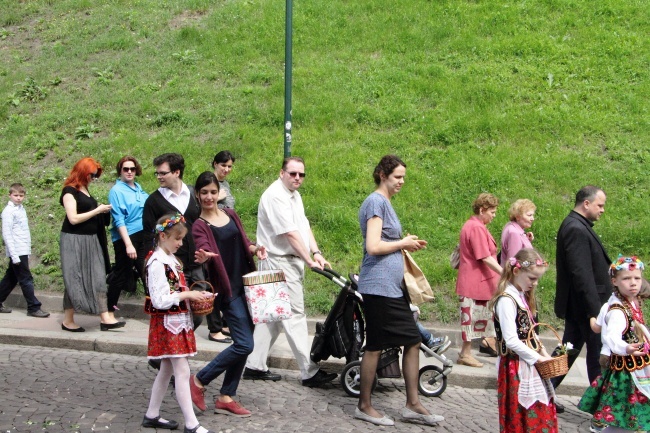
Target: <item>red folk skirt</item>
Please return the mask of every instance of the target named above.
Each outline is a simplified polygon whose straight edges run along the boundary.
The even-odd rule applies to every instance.
[[[164,327],[164,315],[151,315],[150,320],[147,358],[154,359],[195,356],[197,352],[195,336],[193,330],[182,330],[179,334],[174,334]]]
[[[534,403],[530,408],[526,409],[518,403],[518,395],[520,380],[518,373],[519,369],[519,357],[502,356],[499,363],[498,390],[499,424],[501,433],[558,433],[556,410],[554,402],[548,405],[540,402]]]

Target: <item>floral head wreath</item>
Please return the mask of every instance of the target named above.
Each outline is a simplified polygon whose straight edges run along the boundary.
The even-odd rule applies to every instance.
[[[164,232],[167,228],[170,228],[180,222],[185,223],[186,220],[185,220],[184,216],[179,213],[176,214],[176,215],[172,217],[165,220],[162,224],[158,224],[155,226],[154,233],[160,233]]]
[[[635,256],[625,257],[620,253],[617,260],[611,264],[609,271],[610,276],[614,276],[615,272],[623,270],[627,270],[630,271],[638,269],[643,271],[645,267],[644,263]]]
[[[521,269],[522,268],[528,268],[532,266],[548,266],[548,262],[545,261],[541,259],[537,259],[534,261],[518,261],[515,257],[511,257],[509,260],[510,265],[515,268]]]

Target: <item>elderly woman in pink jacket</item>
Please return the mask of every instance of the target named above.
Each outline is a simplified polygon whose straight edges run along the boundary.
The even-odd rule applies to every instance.
[[[533,248],[531,243],[534,238],[533,232],[525,232],[525,229],[529,229],[532,225],[536,209],[535,205],[531,200],[525,199],[519,199],[512,204],[508,212],[510,220],[504,227],[501,236],[501,250],[500,265],[504,267],[507,260],[516,255],[518,251],[524,248]]]
[[[487,193],[481,193],[472,204],[474,214],[462,227],[460,235],[460,261],[456,291],[459,297],[462,338],[463,342],[457,363],[463,365],[480,368],[484,365],[471,355],[471,340],[478,338],[483,338],[480,347],[481,352],[496,356],[496,346],[494,326],[491,313],[487,304],[497,289],[497,285],[502,269],[496,258],[497,249],[496,242],[486,227],[495,217],[498,204],[498,200],[494,195]]]

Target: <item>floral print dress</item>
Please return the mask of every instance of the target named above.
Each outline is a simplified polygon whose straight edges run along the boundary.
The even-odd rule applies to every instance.
[[[579,409],[592,414],[595,420],[608,426],[613,426],[632,431],[643,431],[650,430],[650,407],[648,395],[650,391],[647,386],[650,361],[650,355],[639,356],[621,355],[617,353],[625,353],[623,348],[629,344],[640,342],[636,332],[642,333],[640,329],[635,329],[633,318],[643,327],[643,316],[641,310],[635,311],[628,303],[618,301],[610,304],[607,319],[608,325],[602,327],[603,343],[609,347],[612,352],[610,359],[610,368],[606,370],[592,382],[591,386],[586,390],[578,405]],[[611,336],[621,329],[617,335]]]

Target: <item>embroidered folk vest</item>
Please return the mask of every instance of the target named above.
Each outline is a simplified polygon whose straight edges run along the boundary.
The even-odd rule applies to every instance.
[[[515,319],[518,339],[535,351],[539,351],[541,344],[538,339],[537,333],[533,332],[533,338],[528,342],[528,335],[532,325],[530,319],[529,315],[526,309],[521,307],[511,295],[504,293],[500,297],[505,297],[510,298],[516,307],[516,317]],[[518,356],[511,349],[507,348],[502,332],[501,326],[498,318],[496,314],[494,314],[494,321],[497,343],[497,351],[500,356]]]
[[[623,355],[619,355],[612,353],[610,357],[610,369],[616,371],[626,370],[630,372],[636,370],[641,369],[650,364],[650,355],[647,354],[642,356]],[[608,311],[616,310],[620,310],[624,313],[626,320],[626,328],[622,334],[622,338],[627,344],[639,343],[640,341],[633,327],[633,319],[632,312],[627,308],[619,304],[614,304],[610,306]]]

